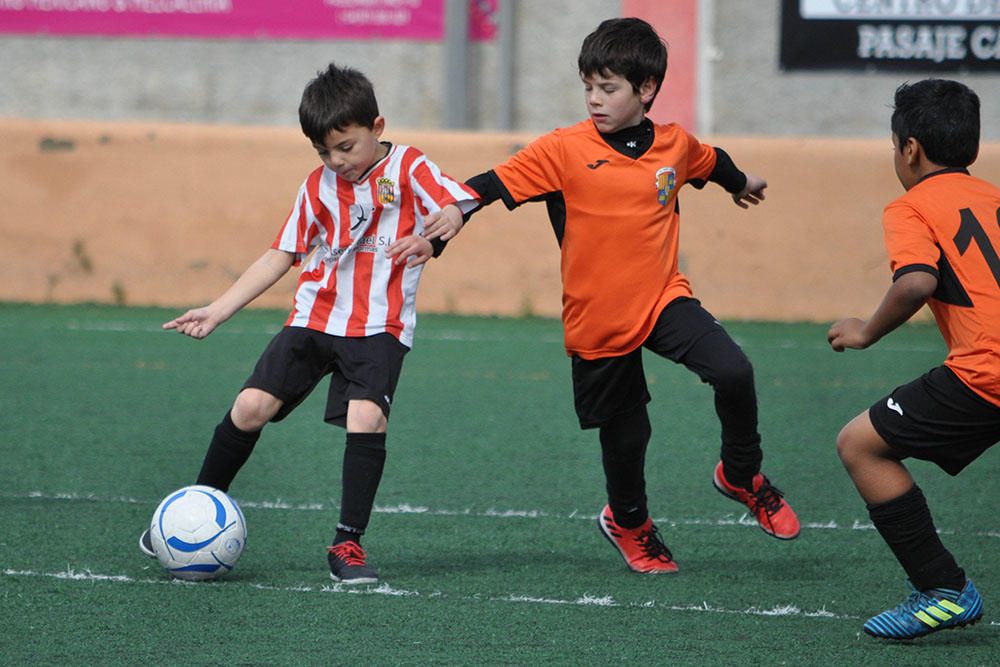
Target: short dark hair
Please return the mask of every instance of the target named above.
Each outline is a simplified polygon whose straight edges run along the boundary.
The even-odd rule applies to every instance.
[[[603,21],[596,29],[584,39],[578,59],[578,66],[581,76],[617,74],[630,82],[634,91],[638,93],[641,85],[651,78],[656,82],[653,99],[659,91],[666,73],[668,59],[667,46],[649,23],[637,18],[617,18]],[[652,100],[644,106],[648,112]]]
[[[304,90],[299,108],[299,116],[302,132],[315,143],[323,144],[332,129],[340,131],[352,124],[372,128],[379,112],[372,84],[361,72],[347,67],[341,68],[331,62],[326,70],[318,72],[316,77],[309,82]]]
[[[891,124],[892,132],[896,135],[900,149],[911,136],[919,142],[928,160],[936,164],[948,167],[965,167],[973,163],[978,155],[980,135],[980,101],[975,92],[960,82],[942,79],[927,79],[911,84],[905,83],[896,89]]]

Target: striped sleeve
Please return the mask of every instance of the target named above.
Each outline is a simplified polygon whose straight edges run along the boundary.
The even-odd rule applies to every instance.
[[[413,160],[409,170],[410,181],[415,195],[421,206],[428,212],[434,212],[450,204],[455,204],[464,214],[474,209],[478,200],[478,195],[468,186],[458,182],[443,173],[436,164],[421,153]]]
[[[297,255],[294,262],[298,265],[308,253],[313,241],[320,232],[313,204],[319,202],[318,189],[322,170],[318,169],[312,173],[301,186],[292,209],[270,247]],[[310,195],[315,192],[315,196]]]

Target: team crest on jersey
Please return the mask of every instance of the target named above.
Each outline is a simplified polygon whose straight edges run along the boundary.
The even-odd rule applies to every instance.
[[[655,182],[657,190],[657,197],[658,203],[662,206],[666,205],[672,193],[676,186],[676,173],[674,167],[662,167],[656,171],[655,178]]]
[[[394,190],[395,186],[395,182],[391,179],[386,177],[382,177],[376,180],[377,190],[377,198],[379,202],[384,205],[394,202],[395,198],[395,194]]]

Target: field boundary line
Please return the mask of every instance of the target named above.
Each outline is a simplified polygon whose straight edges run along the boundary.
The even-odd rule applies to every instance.
[[[860,617],[832,612],[823,607],[815,610],[804,610],[792,603],[777,604],[772,607],[751,606],[744,609],[731,609],[715,605],[705,601],[695,604],[676,604],[651,599],[639,602],[622,602],[609,595],[583,595],[570,598],[543,597],[512,593],[492,596],[454,594],[437,591],[429,593],[393,587],[385,583],[376,586],[360,587],[334,583],[321,585],[296,585],[282,586],[229,580],[216,583],[190,582],[167,578],[139,578],[130,576],[96,573],[90,570],[77,571],[72,568],[57,572],[45,572],[4,568],[0,572],[4,577],[21,578],[41,578],[92,583],[115,583],[168,586],[203,586],[207,585],[240,586],[264,591],[315,594],[341,594],[452,600],[463,602],[493,602],[519,604],[582,607],[647,609],[761,617],[795,617],[837,620],[860,620]]]
[[[376,505],[372,511],[377,514],[423,515],[427,516],[514,519],[536,519],[596,521],[597,515],[574,511],[568,514],[560,514],[537,510],[494,509],[472,510],[433,509],[427,506],[402,503],[394,505]],[[66,492],[51,493],[39,491],[32,491],[24,493],[0,493],[0,500],[33,500],[127,504],[132,505],[147,505],[154,509],[160,499],[147,500],[124,496],[104,496]],[[653,518],[659,528],[683,526],[737,527],[758,528],[757,522],[747,513],[726,513],[717,518]],[[333,503],[312,502],[306,503],[292,503],[281,499],[253,501],[233,496],[242,509],[253,509],[295,511],[335,511],[340,507]],[[834,520],[802,522],[803,529],[814,530],[873,531],[875,526],[868,520],[851,519],[843,524]],[[1000,538],[1000,531],[968,531],[943,528],[938,528],[937,532],[942,535],[959,535],[992,538]]]

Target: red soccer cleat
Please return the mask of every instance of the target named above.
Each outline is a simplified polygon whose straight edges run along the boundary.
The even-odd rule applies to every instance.
[[[611,509],[606,505],[602,510],[598,518],[598,524],[602,534],[619,552],[630,569],[640,573],[659,574],[674,573],[678,571],[678,567],[669,550],[662,541],[658,531],[651,518],[647,518],[643,525],[635,529],[626,529],[615,523]]]
[[[795,513],[784,499],[781,491],[770,483],[767,477],[760,473],[756,474],[753,479],[753,492],[730,485],[723,475],[723,466],[721,462],[715,468],[713,483],[716,489],[724,495],[745,505],[755,517],[761,529],[766,533],[779,539],[790,540],[798,536],[800,531],[800,523]]]

